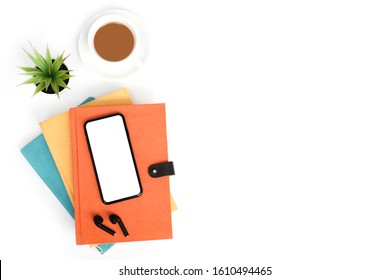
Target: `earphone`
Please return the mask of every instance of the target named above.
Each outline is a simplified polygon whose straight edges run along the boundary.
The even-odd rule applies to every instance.
[[[125,227],[123,222],[120,217],[114,214],[111,214],[109,218],[111,222],[111,223],[115,224],[118,223],[125,237],[127,237],[129,235]]]
[[[115,231],[108,227],[104,225],[103,224],[103,217],[99,215],[95,215],[93,218],[94,222],[97,227],[110,234],[114,236],[116,233]],[[112,224],[114,224],[118,223],[125,237],[127,237],[129,234],[123,222],[119,216],[115,214],[111,214],[109,217],[110,220]]]
[[[103,222],[103,218],[99,215],[95,215],[93,219],[96,226],[103,230],[104,231],[114,236],[116,232],[113,230],[102,224]]]

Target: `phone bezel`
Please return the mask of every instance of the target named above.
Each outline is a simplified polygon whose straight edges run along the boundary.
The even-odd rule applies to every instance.
[[[103,203],[108,205],[139,197],[143,194],[143,189],[140,178],[137,163],[134,154],[130,136],[124,115],[120,113],[116,113],[108,115],[88,120],[84,124],[84,130],[87,142],[90,155],[92,162],[100,196]],[[103,193],[100,182],[99,177],[94,158],[93,153],[88,134],[87,125],[89,123],[109,118],[115,116],[119,116],[121,117],[126,134],[128,143],[132,157],[132,158],[139,187],[140,190],[138,194],[125,197],[111,201],[106,201],[104,198]]]

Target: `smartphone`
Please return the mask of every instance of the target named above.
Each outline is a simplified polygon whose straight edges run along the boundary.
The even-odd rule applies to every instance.
[[[126,125],[124,116],[118,113],[113,115],[106,116],[85,122],[84,127],[89,148],[102,201],[106,204],[110,204],[133,198],[139,197],[142,193],[142,188],[128,130]]]

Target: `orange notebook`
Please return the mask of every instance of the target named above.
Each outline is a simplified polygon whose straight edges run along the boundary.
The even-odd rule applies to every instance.
[[[128,105],[72,108],[70,112],[71,124],[74,185],[75,195],[75,206],[76,244],[108,243],[163,239],[172,239],[171,207],[170,202],[169,176],[154,178],[149,175],[148,168],[154,164],[168,161],[167,140],[165,114],[165,104],[142,104],[140,105]],[[131,141],[132,150],[142,188],[141,196],[109,204],[103,202],[99,187],[99,182],[95,172],[95,167],[85,129],[86,122],[115,114],[121,114],[124,118],[124,122]],[[117,232],[114,236],[97,227],[94,221],[94,215],[99,215],[104,219],[102,224]],[[118,224],[111,224],[109,217],[113,213],[120,217],[129,234],[126,238]]]

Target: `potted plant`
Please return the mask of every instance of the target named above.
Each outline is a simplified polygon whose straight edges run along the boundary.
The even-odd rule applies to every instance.
[[[60,55],[53,59],[51,55],[50,51],[48,47],[46,47],[46,53],[45,57],[38,52],[30,43],[31,47],[33,51],[34,55],[29,53],[23,49],[35,65],[35,67],[18,67],[24,71],[23,75],[28,75],[33,76],[21,84],[35,84],[36,88],[34,92],[33,96],[40,92],[43,92],[49,94],[56,94],[59,98],[59,93],[65,88],[69,89],[68,84],[71,77],[70,72],[71,70],[68,69],[64,62],[68,56],[64,58],[64,52]]]

